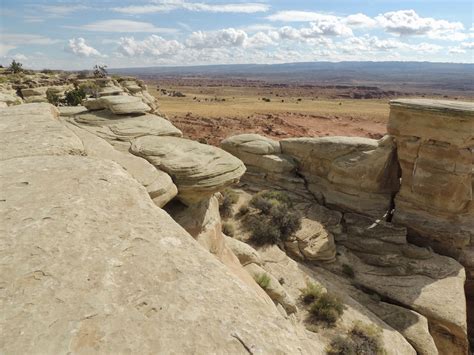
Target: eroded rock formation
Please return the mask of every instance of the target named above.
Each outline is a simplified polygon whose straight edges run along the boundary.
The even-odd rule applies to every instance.
[[[472,154],[471,109],[439,104],[428,115],[419,103],[393,102],[388,136],[380,140],[340,137],[288,139],[278,142],[254,134],[229,137],[222,145],[226,151],[182,138],[182,133],[160,114],[157,103],[141,81],[131,78],[68,78],[58,75],[31,75],[0,90],[0,141],[3,147],[0,159],[0,226],[5,264],[1,264],[4,309],[1,349],[8,353],[154,353],[158,352],[323,354],[336,335],[347,332],[358,321],[377,326],[388,354],[467,354],[466,313],[463,290],[466,271],[456,260],[407,242],[407,233],[427,241],[424,245],[446,246],[446,253],[460,260],[472,278],[472,230],[469,224],[473,206],[468,187],[472,181],[467,154]],[[288,190],[303,215],[302,228],[283,245],[257,248],[223,234],[219,207],[220,192],[239,181],[244,172],[243,182],[253,191],[270,187]],[[339,295],[345,306],[344,314],[333,328],[319,328],[317,333],[306,330],[308,312],[301,304],[301,291],[310,281]],[[83,84],[94,89],[82,106],[57,108],[45,103],[20,104],[45,100],[49,89],[62,96],[66,89]],[[269,281],[265,288],[255,281],[264,273]],[[432,186],[452,190],[429,194]],[[394,211],[394,224],[381,219]],[[412,130],[426,126],[430,128],[417,135]],[[344,273],[348,264],[354,272],[350,278]],[[437,234],[433,226],[441,226]]]

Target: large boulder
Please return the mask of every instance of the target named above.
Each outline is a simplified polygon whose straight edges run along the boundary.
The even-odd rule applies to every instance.
[[[169,174],[178,188],[178,197],[186,204],[191,205],[205,199],[229,185],[236,183],[245,171],[245,166],[241,161],[230,154],[218,148],[182,138],[172,137],[143,136],[132,141],[131,152],[146,159],[155,166]]]
[[[392,195],[399,189],[398,167],[394,142],[390,137],[385,137],[379,141],[367,138],[347,137],[324,137],[322,138],[291,138],[280,141],[282,152],[295,158],[298,163],[298,172],[305,177],[308,188],[316,197],[323,204],[347,211],[353,211],[376,217],[381,217],[391,209]]]

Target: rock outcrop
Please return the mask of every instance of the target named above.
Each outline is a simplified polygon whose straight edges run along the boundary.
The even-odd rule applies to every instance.
[[[392,195],[399,189],[398,172],[398,167],[393,139],[386,137],[378,141],[366,138],[346,137],[325,137],[323,138],[293,138],[280,141],[282,152],[294,158],[298,163],[298,171],[306,180],[308,190],[315,195],[316,199],[325,205],[338,209],[366,214],[375,217],[381,217],[391,209],[391,203]]]
[[[236,183],[245,171],[245,167],[240,160],[218,148],[206,145],[187,139],[172,137],[145,136],[134,140],[131,149],[133,153],[146,159],[155,166],[171,175],[178,188],[178,196],[183,203],[190,205],[205,199],[229,185]]]
[[[114,353],[183,352],[214,353],[224,351],[230,353],[323,353],[323,348],[319,342],[309,338],[306,331],[284,318],[275,306],[231,273],[150,199],[146,190],[119,165],[107,159],[70,154],[87,154],[78,137],[59,122],[52,106],[43,104],[3,109],[2,125],[9,121],[18,123],[37,122],[35,129],[43,133],[43,140],[18,142],[15,150],[22,153],[2,155],[0,163],[1,224],[4,257],[10,261],[1,265],[4,308],[1,322],[2,332],[2,350],[8,353]],[[59,133],[72,137],[55,144],[55,149],[46,148],[42,144]],[[4,128],[12,127],[1,125],[1,137],[5,136]],[[43,121],[46,128],[42,130],[39,121]],[[16,142],[11,135],[8,144]]]
[[[474,177],[473,170],[474,154],[474,105],[470,103],[444,101],[403,99],[392,101],[387,131],[395,137],[402,174],[401,188],[395,199],[396,207],[393,222],[406,226],[412,241],[418,244],[430,246],[440,253],[454,257],[466,267],[467,275],[466,291],[470,308],[472,336],[474,338],[474,252],[474,204],[473,195]]]
[[[80,78],[67,74],[25,74],[0,87],[0,187],[0,228],[5,262],[1,266],[4,312],[0,325],[3,330],[1,348],[6,353],[155,353],[159,352],[323,354],[336,335],[347,333],[358,321],[378,328],[387,354],[467,354],[465,286],[468,297],[473,292],[474,248],[473,244],[472,161],[474,109],[468,104],[412,100],[392,101],[389,135],[380,140],[343,137],[285,139],[279,142],[252,133],[231,137],[221,143],[224,150],[181,138],[182,133],[159,113],[158,106],[142,81],[131,78]],[[244,218],[230,217],[240,240],[224,235],[219,208],[222,191],[243,177],[243,188],[234,212],[258,190],[275,188],[289,191],[295,209],[303,215],[301,228],[280,245],[254,247],[245,243]],[[309,281],[339,296],[346,310],[333,327],[318,327],[317,332],[308,324],[309,312],[299,296]],[[46,103],[21,104],[46,101],[49,91],[61,96],[72,87],[85,88],[88,97],[81,106],[56,108]]]

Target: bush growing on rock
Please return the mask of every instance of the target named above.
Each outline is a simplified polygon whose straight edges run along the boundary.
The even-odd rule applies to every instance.
[[[82,83],[79,86],[79,88],[83,90],[85,94],[91,96],[95,98],[98,98],[99,96],[99,88],[97,84],[95,82],[91,81],[86,81],[88,82]]]
[[[346,337],[338,336],[333,340],[327,350],[327,353],[331,355],[357,355],[361,354],[368,355],[382,355],[386,354],[381,337],[381,329],[373,325],[367,325],[357,322]]]
[[[65,101],[68,106],[79,106],[86,97],[86,92],[81,88],[79,87],[65,92]]]
[[[309,311],[311,315],[315,321],[321,321],[325,322],[330,325],[333,325],[342,315],[344,311],[344,306],[340,299],[335,295],[331,293],[327,292],[321,295],[318,299],[311,304]]]
[[[306,305],[310,304],[320,298],[323,293],[323,288],[319,285],[312,283],[308,283],[305,289],[300,290],[301,292],[301,299]]]
[[[248,216],[245,224],[247,228],[251,233],[251,239],[256,245],[274,244],[285,241],[294,233],[300,229],[301,225],[301,216],[296,212],[292,210],[292,203],[288,196],[284,193],[277,191],[264,191],[254,196],[248,205],[256,211]]]
[[[46,92],[46,97],[48,102],[53,105],[56,106],[58,106],[60,102],[60,98],[58,94],[52,90],[49,90],[49,88]]]
[[[233,205],[237,203],[239,198],[239,195],[234,191],[230,189],[227,189],[222,192],[223,197],[220,203],[219,207],[220,215],[224,218],[228,218],[232,216],[233,212]]]
[[[325,292],[321,286],[313,283],[308,283],[306,288],[300,290],[301,294],[300,299],[308,308],[310,315],[309,320],[312,325],[322,322],[332,326],[343,314],[345,307],[341,300],[335,295],[329,292]]]
[[[231,237],[235,235],[235,226],[229,222],[226,222],[222,224],[222,232],[226,235]]]
[[[267,289],[270,285],[271,281],[270,277],[265,273],[263,273],[261,274],[256,276],[255,279],[255,280],[259,286],[263,289]]]

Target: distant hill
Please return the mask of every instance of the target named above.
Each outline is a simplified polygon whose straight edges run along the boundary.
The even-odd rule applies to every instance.
[[[267,65],[261,64],[215,65],[203,66],[157,67],[111,69],[111,72],[151,79],[157,79],[165,77],[204,77],[223,78],[227,77],[250,80],[260,80],[275,83],[286,83],[318,85],[370,85],[394,89],[413,90],[427,89],[441,91],[474,92],[474,64],[414,62],[309,62],[307,63],[292,63]]]

